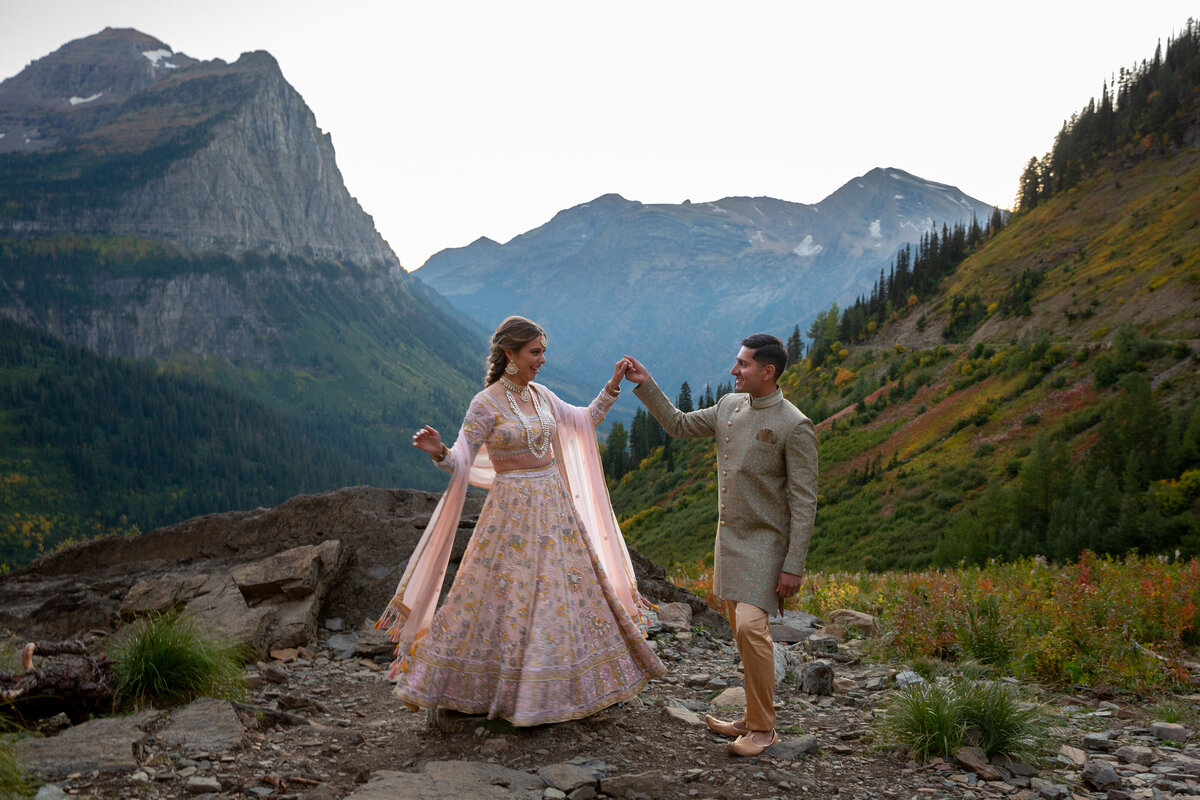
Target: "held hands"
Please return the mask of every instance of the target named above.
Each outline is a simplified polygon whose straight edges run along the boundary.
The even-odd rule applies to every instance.
[[[640,386],[651,378],[647,369],[639,362],[631,356],[625,356],[620,363],[625,363],[626,367],[624,373],[624,378]]]
[[[802,585],[802,577],[797,575],[781,571],[776,590],[776,594],[781,600],[789,597],[797,593],[800,589]]]

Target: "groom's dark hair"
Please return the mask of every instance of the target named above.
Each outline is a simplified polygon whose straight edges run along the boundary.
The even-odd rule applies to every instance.
[[[762,366],[772,365],[775,369],[774,380],[777,381],[787,366],[787,352],[782,340],[772,335],[764,333],[760,333],[749,336],[742,340],[741,345],[754,351],[753,359]]]

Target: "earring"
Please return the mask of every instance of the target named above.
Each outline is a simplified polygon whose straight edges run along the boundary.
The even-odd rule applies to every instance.
[[[504,371],[509,375],[513,375],[517,374],[518,370],[516,366],[512,361],[508,361]]]

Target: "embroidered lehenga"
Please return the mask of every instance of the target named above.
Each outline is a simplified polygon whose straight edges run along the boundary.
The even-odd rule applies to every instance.
[[[541,431],[514,404],[508,409],[485,389],[473,398],[457,440],[439,465],[451,474],[451,483],[438,506],[378,627],[387,627],[398,647],[390,675],[396,682],[395,694],[410,707],[440,708],[504,718],[519,726],[579,719],[637,694],[650,679],[666,671],[646,641],[640,622],[642,602],[603,481],[594,430],[616,399],[603,390],[587,409],[567,405],[541,385],[533,385],[542,405]],[[441,607],[434,611],[468,482],[490,490],[449,593]],[[538,469],[505,470],[505,462],[550,446],[553,442],[555,461]]]

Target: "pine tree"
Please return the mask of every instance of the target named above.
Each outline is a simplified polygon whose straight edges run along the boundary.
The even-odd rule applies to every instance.
[[[685,380],[681,386],[680,392],[677,399],[676,405],[679,410],[685,412],[690,412],[694,410],[692,396],[689,384]]]

